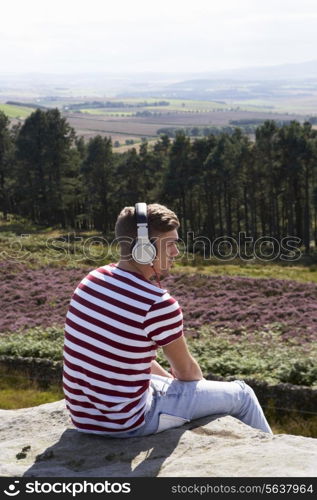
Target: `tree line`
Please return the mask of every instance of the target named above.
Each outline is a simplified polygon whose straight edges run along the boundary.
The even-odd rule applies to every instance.
[[[117,215],[123,206],[132,205],[137,201],[158,202],[165,204],[178,213],[181,223],[180,234],[183,239],[188,232],[214,240],[220,237],[237,238],[240,233],[255,239],[268,235],[278,241],[288,236],[299,237],[308,253],[313,239],[317,244],[317,132],[309,122],[302,124],[295,121],[281,126],[272,121],[266,121],[256,129],[254,142],[237,127],[234,132],[193,139],[179,131],[173,140],[164,134],[151,146],[143,139],[138,152],[134,147],[123,153],[114,152],[110,138],[97,135],[86,142],[78,136],[58,109],[41,110],[37,109],[20,125],[12,125],[6,115],[0,111],[0,209],[5,217],[10,213],[28,217],[37,224],[85,230],[90,229],[100,230],[107,236],[111,235]]]
[[[64,109],[75,111],[87,108],[93,109],[106,108],[135,108],[146,107],[169,106],[171,102],[163,100],[158,101],[150,102],[147,101],[139,102],[113,101],[90,101],[72,104],[68,104],[67,106],[64,106]]]

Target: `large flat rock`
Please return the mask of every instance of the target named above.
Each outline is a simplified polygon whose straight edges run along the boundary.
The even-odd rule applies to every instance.
[[[31,408],[15,410],[0,410],[0,476],[55,477],[127,477],[131,476],[192,477],[315,477],[317,458],[317,439],[282,434],[271,436],[252,428],[229,416],[215,419],[207,418],[194,421],[180,428],[168,430],[159,434],[142,438],[114,439],[80,433],[72,426],[63,400]]]

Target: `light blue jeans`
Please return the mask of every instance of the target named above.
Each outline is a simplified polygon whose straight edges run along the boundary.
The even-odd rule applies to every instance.
[[[143,426],[135,430],[119,433],[112,437],[131,437],[144,436],[160,432],[169,428],[178,427],[188,422],[202,417],[211,416],[215,418],[230,415],[255,428],[271,434],[273,434],[253,389],[240,379],[230,382],[222,382],[203,379],[199,381],[181,381],[156,375],[151,375],[151,382],[150,386],[153,392],[152,402],[145,416],[145,422]]]

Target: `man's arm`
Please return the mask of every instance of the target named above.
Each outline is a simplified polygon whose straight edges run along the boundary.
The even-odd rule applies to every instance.
[[[163,351],[171,366],[173,375],[179,380],[188,381],[200,380],[204,378],[203,377],[201,370],[197,362],[189,352],[185,338],[183,336],[163,347]]]
[[[151,365],[151,373],[154,374],[162,376],[167,377],[173,378],[173,376],[164,369],[159,363],[154,360],[152,360]]]

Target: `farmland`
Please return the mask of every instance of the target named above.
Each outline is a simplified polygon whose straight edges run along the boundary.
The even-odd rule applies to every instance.
[[[262,113],[254,111],[250,112],[246,111],[220,110],[195,112],[191,110],[187,112],[183,111],[167,112],[150,116],[148,117],[127,115],[121,116],[112,116],[102,115],[101,110],[94,116],[91,110],[87,113],[67,113],[67,119],[71,126],[76,130],[78,134],[87,137],[97,134],[114,137],[122,136],[123,141],[126,136],[138,139],[144,137],[153,139],[158,137],[158,130],[165,127],[174,127],[178,128],[195,127],[220,127],[229,126],[231,120],[263,120],[267,119],[271,120],[288,121],[292,119],[297,120],[302,120],[302,116],[298,115],[281,114],[273,113]]]
[[[119,152],[126,149],[127,141],[138,146],[143,138],[152,141],[159,137],[161,129],[171,128],[175,129],[190,129],[196,127],[198,135],[202,134],[204,129],[210,127],[221,130],[225,126],[233,129],[236,123],[242,122],[258,124],[266,120],[275,120],[281,123],[296,120],[302,122],[309,116],[309,110],[315,107],[307,105],[304,115],[301,106],[297,103],[296,113],[288,110],[296,108],[280,101],[271,106],[265,105],[265,101],[222,101],[183,99],[164,99],[164,101],[150,97],[144,98],[107,98],[106,102],[109,106],[105,105],[105,100],[100,98],[83,99],[81,100],[65,97],[51,100],[40,99],[25,101],[28,106],[34,104],[34,108],[4,104],[0,104],[0,109],[12,119],[14,123],[23,121],[38,105],[49,107],[59,107],[69,123],[75,130],[78,136],[82,136],[86,140],[97,135],[111,137]],[[88,104],[93,103],[93,108]]]
[[[0,111],[1,111],[5,114],[11,119],[13,119],[24,120],[30,113],[36,109],[35,105],[33,109],[28,107],[20,106],[16,106],[8,104],[1,104],[0,102]]]
[[[287,113],[279,113],[242,110],[238,108],[233,109],[219,105],[212,109],[213,103],[197,102],[193,103],[173,100],[171,105],[163,109],[147,107],[140,107],[137,115],[135,110],[129,112],[124,108],[120,110],[107,109],[103,108],[97,109],[82,109],[80,113],[65,112],[67,120],[77,133],[87,139],[95,135],[110,136],[113,143],[118,142],[121,146],[117,151],[122,151],[126,140],[132,140],[136,143],[140,143],[143,137],[149,142],[157,139],[162,129],[174,128],[179,129],[194,128],[203,129],[207,127],[221,128],[231,126],[231,121],[244,120],[252,122],[268,120],[286,121],[295,120],[302,121],[303,117],[298,114],[291,115]],[[146,112],[151,114],[148,116],[142,116]]]

